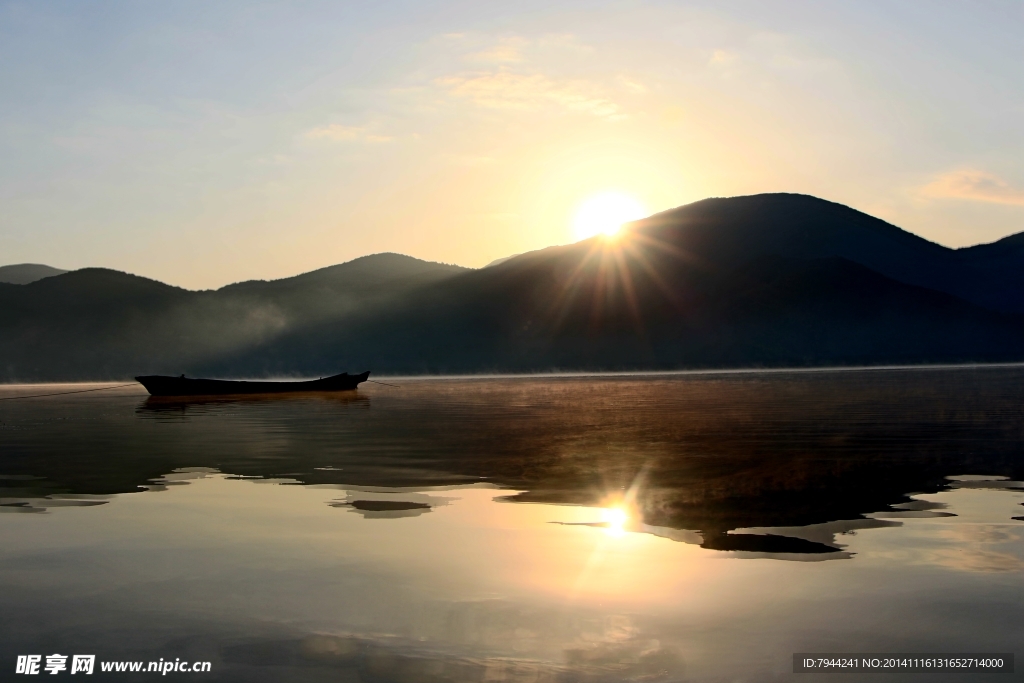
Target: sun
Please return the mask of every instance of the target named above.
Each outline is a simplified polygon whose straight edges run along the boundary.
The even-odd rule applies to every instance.
[[[584,240],[599,234],[608,237],[614,237],[624,223],[640,219],[648,215],[646,207],[635,198],[623,193],[611,191],[591,196],[581,203],[573,219],[573,232],[576,240]]]

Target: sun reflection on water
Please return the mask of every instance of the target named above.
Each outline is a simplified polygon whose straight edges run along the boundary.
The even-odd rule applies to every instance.
[[[625,508],[621,506],[614,506],[603,509],[602,514],[602,521],[609,535],[616,536],[621,536],[626,533],[628,524],[630,517]]]

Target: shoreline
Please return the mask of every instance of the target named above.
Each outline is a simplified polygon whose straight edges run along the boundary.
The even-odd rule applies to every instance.
[[[1024,368],[1024,361],[997,363],[902,364],[849,366],[802,366],[743,368],[716,368],[665,370],[579,371],[561,371],[522,373],[436,374],[404,375],[374,375],[375,378],[406,381],[429,381],[433,380],[464,381],[499,379],[560,379],[618,377],[675,377],[721,375],[792,374],[898,371],[981,370],[1007,368]],[[128,381],[129,379],[0,383],[0,388],[60,386],[99,386]],[[293,376],[272,377],[231,377],[226,379],[245,381],[293,381],[317,378]]]

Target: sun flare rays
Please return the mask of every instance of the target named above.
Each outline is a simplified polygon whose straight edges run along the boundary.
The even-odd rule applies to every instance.
[[[615,237],[619,232],[623,224],[645,217],[648,212],[645,206],[635,198],[621,192],[609,191],[590,196],[579,206],[573,219],[573,234],[576,240],[584,240],[601,234],[607,238]]]

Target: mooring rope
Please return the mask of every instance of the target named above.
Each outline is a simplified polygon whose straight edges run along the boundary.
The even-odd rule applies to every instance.
[[[85,390],[78,390],[74,391],[43,394],[25,396],[5,397],[0,398],[0,401],[35,398],[66,395],[92,392],[133,386],[137,383],[131,383],[129,384],[125,384],[107,387],[103,387]]]
[[[390,384],[373,380],[368,380],[367,378],[366,382],[370,382],[383,385],[386,386],[398,388],[402,388],[398,385]]]

